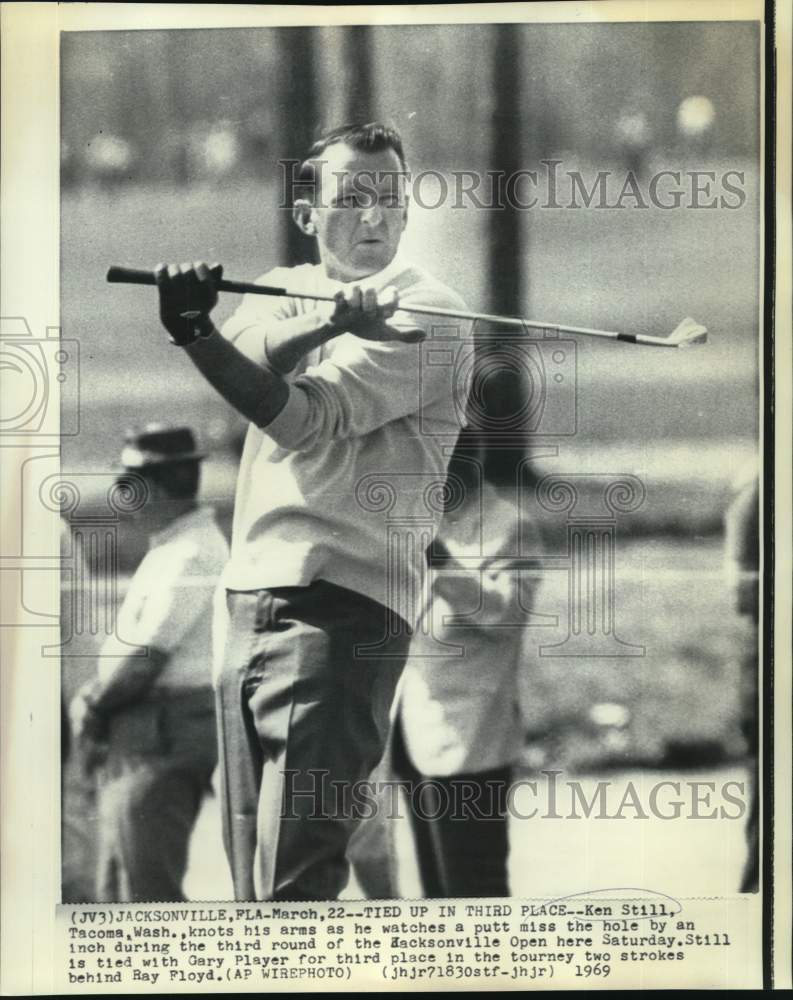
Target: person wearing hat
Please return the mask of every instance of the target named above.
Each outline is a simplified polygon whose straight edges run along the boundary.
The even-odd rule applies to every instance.
[[[80,689],[71,705],[72,732],[76,740],[99,767],[99,832],[96,902],[177,901],[184,899],[181,886],[186,868],[189,838],[218,757],[211,673],[211,610],[213,593],[228,557],[228,546],[211,509],[197,504],[201,456],[190,428],[151,426],[139,433],[128,433],[122,455],[119,488],[144,491],[147,499],[135,516],[145,523],[150,547],[131,580],[117,619],[116,631],[101,646],[96,677]]]

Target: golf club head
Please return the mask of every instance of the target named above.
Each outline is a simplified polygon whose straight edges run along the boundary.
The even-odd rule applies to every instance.
[[[690,317],[685,317],[667,339],[668,343],[679,348],[685,348],[705,343],[707,342],[707,329]]]

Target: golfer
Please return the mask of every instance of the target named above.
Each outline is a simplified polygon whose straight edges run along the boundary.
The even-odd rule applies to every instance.
[[[358,485],[388,476],[414,484],[398,498],[402,519],[428,518],[424,486],[442,481],[461,425],[452,376],[456,343],[444,321],[444,364],[421,365],[421,340],[432,333],[432,318],[414,319],[399,311],[400,302],[461,309],[461,298],[398,252],[408,215],[403,145],[395,129],[375,123],[337,128],[316,141],[301,172],[302,194],[294,203],[294,222],[316,241],[321,264],[273,270],[258,280],[296,292],[336,296],[330,305],[293,297],[247,296],[220,334],[210,318],[223,268],[202,264],[157,267],[162,324],[216,390],[250,422],[239,471],[230,562],[225,573],[227,634],[217,683],[224,834],[237,899],[334,900],[348,879],[347,845],[356,823],[344,798],[368,776],[383,754],[391,702],[406,657],[413,620],[404,595],[421,592],[425,570],[424,546],[416,546],[396,589],[392,585],[385,509],[356,502]]]

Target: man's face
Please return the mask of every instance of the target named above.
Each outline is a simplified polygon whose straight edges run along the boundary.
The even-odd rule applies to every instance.
[[[325,150],[321,157],[316,200],[311,210],[310,221],[316,235],[321,259],[329,277],[342,282],[358,280],[381,270],[391,262],[396,254],[406,220],[405,178],[403,169],[396,153],[390,149],[379,152],[358,151],[344,143],[336,143]]]

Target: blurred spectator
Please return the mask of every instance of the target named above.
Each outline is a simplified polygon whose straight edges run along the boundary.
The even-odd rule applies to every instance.
[[[432,572],[429,602],[414,637],[396,701],[392,747],[379,776],[403,780],[411,790],[410,820],[425,898],[496,897],[508,895],[508,798],[514,767],[521,754],[525,731],[518,698],[519,673],[527,668],[525,634],[538,580],[508,563],[522,549],[536,555],[542,542],[537,527],[520,522],[518,507],[512,494],[465,476],[466,462],[452,463],[450,471],[465,482],[462,504],[447,512],[432,553],[446,557]],[[398,895],[392,827],[382,817],[363,826],[354,850],[356,876],[370,898]],[[454,647],[463,647],[461,657],[450,655]]]
[[[758,683],[757,634],[759,619],[759,478],[755,476],[741,487],[728,508],[725,518],[725,552],[727,573],[737,614],[744,617],[751,631],[743,661],[743,697],[742,730],[753,760],[752,775],[752,797],[746,830],[747,844],[747,859],[740,888],[741,892],[757,892],[759,882],[759,850]]]
[[[210,602],[229,550],[210,510],[196,505],[201,461],[190,429],[150,427],[142,433],[129,435],[122,456],[123,468],[140,476],[149,493],[139,516],[145,517],[151,546],[131,581],[117,620],[117,632],[103,644],[96,678],[82,687],[71,703],[73,734],[89,763],[99,770],[99,839],[96,902],[180,901],[190,835],[218,758],[211,676]]]

